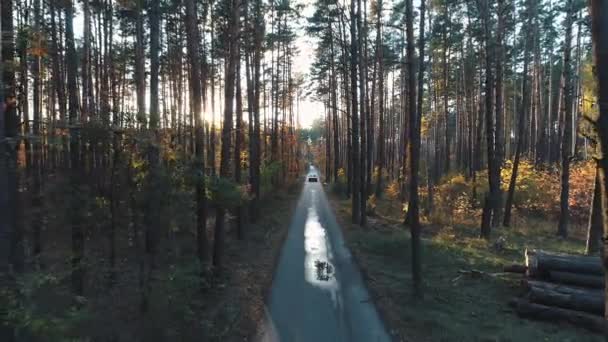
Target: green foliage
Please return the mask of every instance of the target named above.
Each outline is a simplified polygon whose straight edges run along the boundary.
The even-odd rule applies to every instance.
[[[306,141],[310,138],[314,144],[317,140],[325,135],[325,121],[318,118],[313,121],[311,128],[303,128],[299,130],[300,138],[301,141]]]
[[[169,314],[174,317],[187,324],[193,323],[197,321],[196,308],[202,305],[198,296],[201,291],[208,290],[211,286],[209,277],[201,277],[201,265],[197,261],[188,263],[169,266],[169,271],[160,282],[163,286],[167,307],[170,311]]]
[[[261,168],[260,177],[260,185],[262,193],[267,193],[273,190],[273,180],[277,179],[282,167],[282,163],[278,161],[268,163],[264,163]]]
[[[337,195],[346,195],[347,185],[347,179],[344,168],[340,168],[338,171],[338,178],[337,182],[332,183],[330,187],[331,192]]]
[[[340,196],[346,195],[346,189],[347,191],[346,185],[345,183],[339,180],[338,181],[331,184],[330,188],[331,192],[337,195],[342,195]]]
[[[247,193],[244,187],[228,178],[220,177],[207,177],[207,187],[210,200],[217,205],[226,208],[234,208],[244,203],[247,199]]]
[[[19,277],[16,281],[15,291],[9,290],[5,288],[0,291],[0,303],[2,303],[6,313],[7,322],[15,328],[18,339],[41,341],[73,341],[78,335],[76,331],[78,326],[92,317],[86,305],[86,299],[81,297],[74,298],[61,288],[62,279],[66,278],[67,274],[60,275],[49,272],[38,271]]]

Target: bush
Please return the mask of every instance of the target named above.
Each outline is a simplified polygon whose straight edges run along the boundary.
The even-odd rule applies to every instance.
[[[229,179],[222,177],[215,177],[211,178],[208,178],[208,187],[211,201],[215,204],[225,208],[234,208],[242,204],[248,200],[247,196],[246,186],[242,186]]]
[[[73,297],[61,287],[62,280],[66,278],[66,274],[55,274],[48,271],[35,271],[19,277],[16,281],[17,286],[14,292],[4,287],[0,293],[0,302],[6,314],[5,318],[16,330],[15,332],[19,340],[69,341],[78,336],[77,329],[86,321],[90,320],[91,314],[88,309],[87,302],[84,297]]]
[[[535,168],[534,164],[528,160],[522,160],[519,166],[518,175],[515,189],[513,206],[524,213],[543,216],[551,218],[557,218],[559,214],[560,190],[560,173],[552,170]],[[474,208],[479,208],[488,189],[487,170],[477,171],[474,181],[468,180],[461,174],[456,174],[445,176],[436,187],[435,200],[436,209],[444,215],[455,215],[464,217],[478,215],[479,211]],[[588,218],[595,173],[595,164],[591,161],[571,164],[569,205],[572,220],[582,222]],[[509,184],[512,173],[512,161],[507,161],[501,171],[501,187],[503,198],[506,198]],[[391,184],[387,190],[388,194],[399,192],[391,189],[396,184]]]
[[[272,181],[277,180],[282,167],[280,162],[275,161],[268,163],[264,163],[261,168],[260,175],[260,185],[261,189],[260,189],[262,193],[266,193],[271,192],[274,186]]]
[[[396,200],[399,198],[400,194],[400,188],[398,180],[394,180],[388,184],[385,191],[387,198],[392,200]]]
[[[338,171],[338,181],[331,184],[330,188],[331,192],[337,195],[345,195],[347,191],[347,181],[348,181],[346,176],[345,171],[342,167]]]
[[[441,184],[436,187],[435,202],[438,210],[445,212],[449,215],[470,215],[471,209],[475,207],[473,195],[473,183],[465,179],[465,178],[461,173],[444,177]]]

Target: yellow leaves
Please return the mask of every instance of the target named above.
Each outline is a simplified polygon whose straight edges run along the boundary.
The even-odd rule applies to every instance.
[[[436,187],[436,201],[438,206],[444,210],[450,215],[458,214],[467,215],[472,207],[471,201],[472,197],[471,193],[474,183],[465,179],[464,175],[460,174],[452,174],[454,175],[449,175],[443,178],[443,182]]]
[[[241,168],[248,168],[249,159],[249,155],[248,151],[244,150],[245,151],[241,151],[240,156],[240,162]]]
[[[376,166],[376,167],[373,168],[372,177],[372,182],[376,183],[378,181],[380,174],[380,168]]]
[[[390,183],[387,187],[385,192],[386,192],[387,197],[392,200],[397,200],[400,194],[400,190],[399,183],[395,180]]]
[[[423,137],[423,138],[427,136],[430,129],[430,120],[427,116],[423,116],[421,119],[421,137]]]
[[[569,203],[572,216],[576,218],[585,219],[588,217],[593,192],[596,166],[596,163],[592,161],[578,163],[573,165],[571,169],[570,180],[570,190]]]
[[[592,60],[588,57],[583,63],[581,70],[582,99],[581,108],[581,113],[585,116],[595,121],[599,113],[598,109],[597,100],[597,86],[593,72],[593,64]]]
[[[171,149],[166,149],[166,151],[164,155],[164,159],[168,162],[176,162],[177,160],[177,154],[175,150]]]
[[[28,51],[32,56],[37,57],[43,57],[47,55],[48,51],[46,47],[46,39],[45,35],[41,32],[33,32],[31,36],[31,45]]]
[[[514,198],[514,207],[528,213],[554,218],[559,215],[560,193],[561,184],[559,171],[535,167],[532,161],[522,159],[519,166]],[[445,176],[435,188],[435,202],[438,212],[447,217],[475,218],[481,213],[480,206],[482,197],[488,190],[487,170],[482,170],[476,173],[475,182],[471,180],[467,181],[463,175],[459,174]],[[583,221],[588,217],[595,174],[595,163],[591,161],[571,164],[569,183],[570,189],[569,198],[570,214],[574,220]],[[503,197],[505,199],[512,173],[512,161],[507,161],[501,170],[501,187],[503,191]]]
[[[545,171],[535,170],[533,164],[527,160],[521,160],[519,164],[517,177],[516,190],[521,191],[529,190],[533,184],[540,184],[545,178]],[[501,188],[503,191],[507,191],[512,176],[513,166],[513,161],[507,160],[501,171]],[[487,171],[485,171],[486,175],[486,181],[487,179]]]
[[[143,168],[145,164],[145,160],[141,158],[132,158],[131,163],[131,167],[136,170],[142,169]]]

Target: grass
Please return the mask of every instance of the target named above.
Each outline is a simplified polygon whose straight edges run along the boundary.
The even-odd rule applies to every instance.
[[[399,212],[394,203],[380,201],[377,212],[381,213],[383,217],[371,219],[368,229],[350,224],[350,202],[334,198],[334,205],[342,224],[347,242],[358,261],[367,281],[368,286],[392,334],[401,341],[603,341],[600,336],[572,326],[520,319],[508,306],[509,299],[522,294],[519,282],[522,276],[501,274],[503,265],[523,262],[523,252],[525,248],[541,248],[553,251],[579,253],[585,249],[581,229],[573,229],[570,239],[560,239],[555,236],[556,223],[541,219],[518,219],[511,228],[501,228],[494,231],[492,240],[486,241],[478,238],[478,220],[474,217],[467,219],[449,219],[449,224],[439,225],[425,224],[423,228],[423,264],[424,298],[414,298],[411,288],[411,255],[409,233],[399,222]],[[465,274],[458,271],[482,270],[483,275]],[[495,248],[494,243],[501,236],[504,243],[502,248]]]

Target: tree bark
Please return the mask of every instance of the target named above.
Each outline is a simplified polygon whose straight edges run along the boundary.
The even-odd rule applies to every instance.
[[[550,271],[560,271],[596,275],[603,275],[604,271],[602,266],[601,261],[598,257],[561,254],[551,253],[539,250],[526,250],[525,255],[526,265],[528,269],[528,275],[532,277],[540,277],[547,276]]]
[[[360,192],[360,218],[359,222],[361,226],[365,226],[367,222],[367,213],[366,206],[367,202],[366,179],[366,151],[367,147],[366,126],[366,96],[365,98],[367,78],[366,75],[367,71],[366,58],[366,52],[364,48],[364,39],[366,39],[367,32],[364,31],[362,23],[362,14],[363,10],[361,0],[357,0],[357,42],[360,53],[359,54],[358,64],[359,68],[359,99],[360,149],[360,180],[359,187],[355,190]]]
[[[72,67],[67,68],[67,81],[69,106],[70,142],[71,192],[71,203],[68,214],[71,218],[72,234],[72,271],[71,276],[73,292],[77,295],[82,296],[84,292],[84,275],[85,267],[83,263],[84,251],[84,237],[82,205],[79,196],[81,190],[82,176],[82,169],[80,153],[80,126],[81,122],[78,116],[79,110],[77,91],[76,73],[77,59],[74,39],[73,22],[73,17],[74,13],[73,2],[69,1],[65,7],[65,15],[66,63]]]
[[[185,0],[186,14],[187,53],[190,66],[190,88],[193,94],[190,98],[191,104],[191,109],[194,115],[195,125],[195,139],[196,161],[195,166],[198,176],[195,187],[196,199],[196,229],[197,253],[202,272],[206,271],[208,255],[208,245],[206,228],[207,214],[207,199],[205,184],[204,145],[203,124],[200,116],[201,112],[202,90],[200,74],[199,40],[200,36],[197,17],[197,7],[194,0]]]
[[[603,275],[587,274],[570,272],[558,271],[550,271],[548,279],[549,279],[555,282],[560,283],[578,286],[601,289],[605,287],[605,280]]]
[[[521,106],[518,110],[520,114],[519,114],[517,126],[517,141],[515,154],[512,168],[512,172],[509,184],[507,197],[505,205],[503,224],[506,227],[510,226],[511,218],[511,212],[513,204],[516,184],[517,180],[519,164],[523,150],[524,136],[524,123],[529,107],[530,96],[528,86],[528,74],[530,42],[529,33],[526,32],[525,36],[524,61],[523,71],[522,75],[523,79],[522,84],[522,95]],[[529,28],[531,26],[531,20],[529,16],[528,21]],[[528,6],[531,6],[530,2],[535,0],[528,0]]]
[[[14,139],[13,133],[17,120],[13,117],[16,113],[15,107],[16,99],[14,84],[14,75],[9,68],[5,70],[5,66],[13,62],[14,52],[13,41],[12,0],[0,3],[0,27],[4,37],[0,42],[0,157],[0,189],[12,189],[8,191],[0,191],[0,288],[5,289],[10,287],[11,239],[14,229],[12,203],[16,201],[12,185],[17,186],[15,175],[12,147],[8,139]],[[14,329],[6,323],[7,317],[3,305],[0,309],[0,339],[10,342],[14,341]]]
[[[557,234],[564,238],[568,236],[569,206],[569,190],[570,162],[572,158],[571,144],[572,138],[572,105],[573,101],[572,97],[571,66],[571,51],[572,29],[572,23],[574,16],[574,5],[573,0],[568,0],[565,24],[564,54],[562,68],[562,82],[563,88],[562,92],[563,100],[563,120],[561,136],[561,179],[560,202],[560,211]]]
[[[493,42],[491,37],[490,16],[490,4],[489,0],[484,0],[481,10],[483,20],[485,48],[486,49],[485,56],[486,69],[485,90],[486,132],[487,156],[489,191],[485,198],[481,225],[480,238],[489,239],[491,234],[491,221],[494,210],[496,206],[499,188],[496,175],[497,170],[496,166],[495,145],[495,126],[492,95],[494,90],[493,65],[494,57],[494,51]]]
[[[254,9],[254,32],[253,73],[254,89],[253,112],[254,121],[253,148],[254,153],[252,157],[253,178],[252,183],[254,197],[252,201],[253,214],[251,218],[252,222],[256,221],[259,215],[260,185],[261,146],[260,141],[260,90],[262,86],[261,77],[261,70],[262,48],[264,37],[264,17],[262,14],[262,0],[255,0]]]
[[[224,95],[224,112],[221,142],[220,177],[227,178],[230,176],[230,155],[231,137],[233,126],[234,103],[236,72],[236,66],[238,62],[238,45],[240,10],[240,0],[231,0],[229,13],[228,26],[228,39],[229,39],[227,60],[225,72]],[[222,259],[224,244],[224,229],[226,208],[219,204],[216,209],[216,221],[214,235],[213,266],[216,272],[220,272],[222,265]]]
[[[146,89],[145,74],[145,68],[144,29],[143,0],[135,0],[136,9],[135,36],[135,77],[137,106],[137,121],[142,129],[146,127],[146,112],[145,93]]]
[[[351,139],[352,143],[351,151],[352,169],[351,173],[352,177],[352,223],[360,223],[361,217],[361,211],[366,209],[361,207],[361,181],[360,174],[361,170],[360,163],[360,151],[359,122],[358,107],[357,80],[358,50],[357,29],[357,18],[355,12],[356,4],[356,0],[351,0],[350,13],[351,22],[350,27],[351,44],[350,53],[350,71],[351,85],[350,89],[351,95]]]
[[[586,290],[571,291],[570,293],[565,293],[562,291],[551,289],[531,286],[528,292],[528,299],[534,303],[585,312],[604,316],[604,296],[600,291]]]
[[[376,197],[380,197],[383,190],[383,170],[385,163],[385,128],[384,105],[384,56],[383,52],[382,25],[382,20],[383,0],[378,0],[377,5],[377,19],[376,28],[377,32],[376,41],[376,60],[378,72],[378,133],[377,152],[376,173],[377,171]]]
[[[503,146],[502,142],[503,130],[503,82],[504,68],[503,64],[504,48],[504,39],[506,7],[504,0],[497,0],[498,22],[496,40],[495,63],[496,72],[495,87],[495,118],[493,162],[492,175],[489,175],[494,178],[493,183],[493,194],[492,219],[491,223],[493,227],[498,227],[500,223],[502,202],[501,179],[501,169],[503,161]]]
[[[594,189],[592,197],[587,233],[585,253],[587,255],[593,255],[600,251],[602,236],[602,223],[601,190],[599,176],[599,170],[596,166],[596,173],[594,183]]]
[[[234,157],[234,178],[237,186],[240,186],[242,181],[241,176],[241,149],[244,142],[243,108],[242,103],[241,74],[240,51],[237,51],[236,80],[236,117],[235,134]],[[238,239],[242,239],[244,233],[243,229],[244,221],[243,205],[238,205],[236,209],[236,230]]]
[[[406,0],[406,20],[407,42],[408,87],[409,129],[409,135],[410,141],[408,154],[410,155],[410,169],[408,218],[412,242],[412,275],[414,292],[416,297],[422,296],[422,281],[421,228],[419,218],[419,212],[418,177],[420,153],[420,112],[417,112],[417,108],[421,108],[423,99],[422,92],[418,97],[418,103],[416,103],[416,80],[414,48],[413,19],[413,4],[412,0]],[[421,22],[419,42],[420,54],[420,64],[422,67],[423,62],[424,40],[424,22],[425,0],[421,0]],[[421,67],[418,77],[423,79],[423,70]]]
[[[510,302],[510,305],[514,307],[519,316],[540,320],[551,321],[567,322],[575,326],[584,327],[599,333],[606,333],[608,330],[606,323],[602,318],[588,313],[538,304],[526,302],[525,300],[517,299]]]

